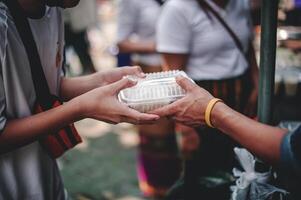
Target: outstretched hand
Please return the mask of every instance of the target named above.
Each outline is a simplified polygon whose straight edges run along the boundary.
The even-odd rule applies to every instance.
[[[105,86],[105,85],[113,83],[120,80],[121,79],[125,76],[129,75],[133,75],[138,77],[139,78],[144,78],[145,76],[145,75],[142,70],[139,66],[125,66],[127,67],[116,68],[116,69],[100,72],[97,73],[98,78],[97,76],[96,80],[98,81],[101,80],[102,82],[101,86]]]
[[[136,124],[140,124],[153,123],[159,119],[159,115],[151,114],[141,113],[128,107],[126,104],[120,102],[117,97],[118,93],[122,90],[126,88],[134,86],[137,83],[127,78],[124,78],[116,82],[102,87],[97,88],[80,96],[73,100],[78,101],[78,104],[81,108],[81,113],[83,114],[82,118],[91,118],[114,124],[125,122]]]
[[[176,80],[179,85],[187,92],[186,96],[179,100],[171,104],[153,111],[150,113],[158,115],[162,117],[172,117],[178,122],[188,126],[196,126],[205,124],[205,110],[209,102],[213,97],[209,92],[199,87],[188,79],[183,77],[177,77]]]

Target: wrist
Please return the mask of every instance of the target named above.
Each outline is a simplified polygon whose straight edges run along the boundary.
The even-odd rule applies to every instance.
[[[210,115],[212,125],[216,128],[218,129],[222,129],[223,123],[224,123],[229,111],[229,107],[222,102],[217,102],[213,108],[211,112],[211,117]]]
[[[68,102],[67,102],[63,105],[66,105],[71,111],[72,118],[74,122],[77,121],[81,120],[85,118],[86,118],[86,109],[87,111],[85,104],[82,102],[81,97],[82,96],[80,96],[73,99]]]
[[[106,77],[104,77],[102,72],[97,72],[95,73],[94,73],[89,76],[90,80],[90,88],[93,89],[106,85],[105,78]]]

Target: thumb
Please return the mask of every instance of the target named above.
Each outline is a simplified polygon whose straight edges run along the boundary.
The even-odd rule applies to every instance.
[[[127,88],[132,87],[137,84],[137,81],[132,80],[128,78],[124,78],[112,84],[112,91],[116,92],[120,92],[119,91]]]
[[[176,76],[176,82],[186,91],[191,91],[195,86],[195,84],[190,80],[182,76],[178,76],[177,78]]]

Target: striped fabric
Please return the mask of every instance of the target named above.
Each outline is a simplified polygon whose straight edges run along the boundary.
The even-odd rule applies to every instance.
[[[146,197],[164,197],[166,193],[169,189],[178,179],[180,175],[181,169],[181,163],[178,154],[175,134],[171,134],[163,138],[159,138],[147,136],[140,134],[140,144],[139,146],[137,168],[139,184],[140,189]]]
[[[226,135],[222,133],[218,130],[207,127],[199,127],[195,130],[197,130],[201,138],[200,155],[198,158],[199,165],[197,175],[199,172],[201,177],[206,177],[211,176],[217,172],[227,173],[231,173],[233,168],[236,163],[235,154],[234,156],[233,148],[238,145],[237,143]],[[222,80],[196,81],[198,85],[204,88],[214,95],[215,97],[220,98],[228,105],[239,112],[243,112],[248,101],[249,96],[252,88],[252,83],[250,73],[246,72],[244,75],[234,78]]]
[[[221,99],[229,106],[237,111],[242,112],[243,112],[244,109],[248,100],[252,87],[252,83],[251,78],[249,73],[248,72],[236,78],[234,78],[221,80],[195,81],[200,87],[202,87],[210,92],[213,96]]]
[[[65,152],[74,147],[78,144],[82,142],[81,138],[74,126],[75,125],[71,124],[62,129],[55,133],[46,135],[42,137],[39,141],[41,145],[49,154],[52,158],[57,158],[64,154]],[[41,105],[37,104],[35,111],[35,113],[40,113],[44,111],[44,110]],[[55,99],[52,107],[54,108],[59,106],[63,104],[59,101]]]

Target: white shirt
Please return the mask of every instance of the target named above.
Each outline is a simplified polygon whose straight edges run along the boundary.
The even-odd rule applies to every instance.
[[[163,53],[188,54],[188,60],[185,69],[189,76],[195,80],[217,80],[235,77],[244,73],[248,67],[246,60],[236,46],[232,38],[229,34],[216,18],[211,14],[212,21],[200,7],[196,0],[170,0],[164,5],[158,25],[157,32],[157,50]],[[223,18],[237,35],[242,43],[245,51],[247,51],[252,35],[252,25],[249,12],[249,0],[230,0],[225,10],[222,9],[209,0],[208,1],[214,9],[218,11]]]
[[[97,16],[97,4],[96,0],[81,0],[77,6],[73,8],[69,8],[64,10],[64,22],[70,24],[70,25],[73,31],[78,32],[86,31],[86,30],[95,26],[96,26],[98,21]]]
[[[38,142],[33,143],[0,156],[0,200],[64,200],[65,198],[63,185],[56,162],[43,150]],[[0,76],[0,131],[3,131],[8,120],[26,117],[31,115],[36,98],[30,70],[29,61],[22,42],[11,16],[6,6],[0,2]],[[63,33],[63,23],[61,9],[57,8],[47,8],[45,16],[40,19],[28,19],[33,33],[46,77],[52,94],[57,95],[59,91],[63,53],[64,40]]]
[[[156,27],[157,23],[161,10],[160,5],[154,0],[120,0],[118,6],[118,22],[117,39],[117,43],[127,39],[133,39],[137,41],[146,42],[154,42],[156,38]],[[134,61],[139,62],[146,65],[155,66],[160,66],[160,56],[157,54],[134,54],[133,59]]]

